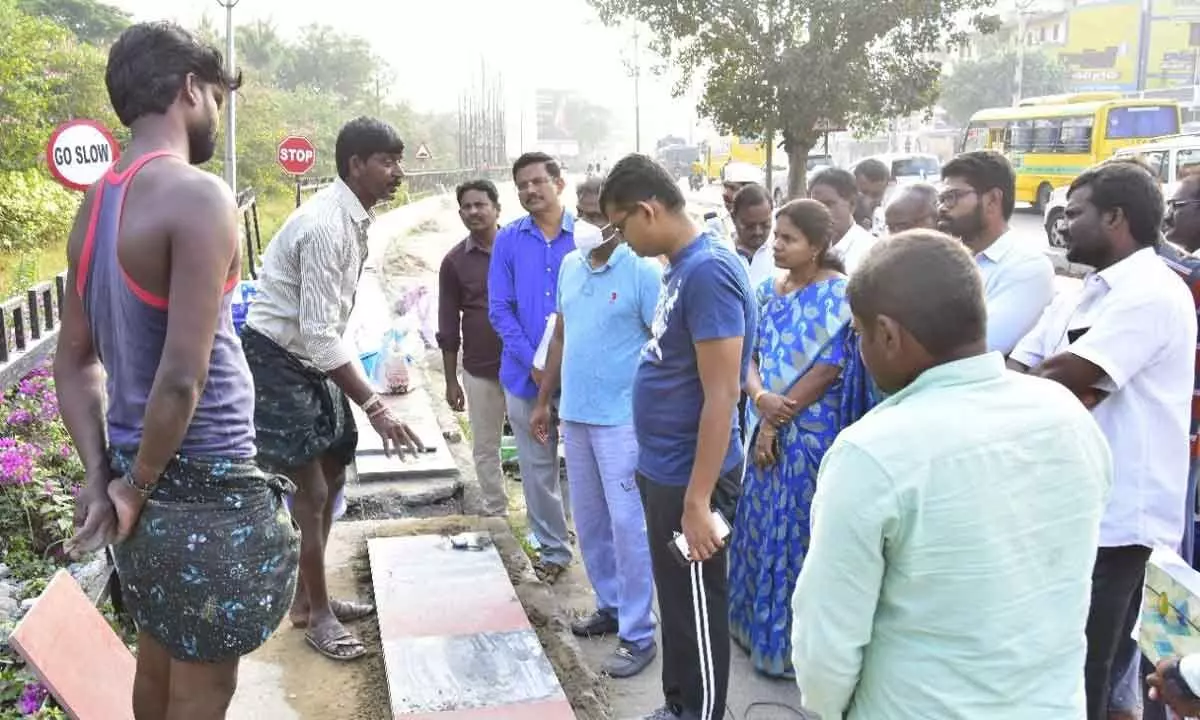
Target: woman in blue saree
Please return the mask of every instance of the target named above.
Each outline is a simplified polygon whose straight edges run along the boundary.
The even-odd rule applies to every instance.
[[[753,361],[744,390],[753,401],[748,425],[752,430],[747,453],[748,464],[730,543],[729,588],[730,626],[733,639],[749,652],[756,669],[769,676],[793,677],[790,643],[790,600],[809,544],[809,513],[821,460],[839,431],[862,416],[871,405],[870,383],[860,357],[845,292],[847,280],[831,247],[833,220],[825,206],[811,200],[795,200],[777,211],[774,256],[776,266],[787,271],[757,287],[760,316]]]

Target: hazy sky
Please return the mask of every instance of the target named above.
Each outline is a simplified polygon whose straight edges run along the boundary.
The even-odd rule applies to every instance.
[[[240,0],[234,11],[234,24],[269,18],[285,35],[315,21],[363,37],[395,70],[398,79],[392,93],[426,110],[454,110],[460,90],[479,75],[481,59],[489,69],[502,73],[509,100],[510,136],[516,133],[520,106],[526,104],[526,132],[534,132],[533,93],[536,88],[576,90],[593,102],[610,107],[624,127],[618,128],[632,142],[634,85],[622,61],[633,58],[632,28],[605,28],[584,0],[436,0],[432,2],[390,2],[375,0]],[[653,140],[669,132],[687,136],[693,125],[694,100],[670,98],[670,79],[643,76],[641,85],[642,149],[653,148]],[[223,31],[226,11],[214,0],[105,0],[131,12],[137,20],[172,19],[193,26],[206,11]]]

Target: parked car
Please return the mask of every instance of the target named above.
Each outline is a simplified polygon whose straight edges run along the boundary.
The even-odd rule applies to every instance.
[[[1049,198],[1044,207],[1044,227],[1049,245],[1054,248],[1065,248],[1065,238],[1063,232],[1065,225],[1065,211],[1068,186],[1062,186],[1052,191]]]
[[[870,159],[876,159],[881,161],[889,168],[893,182],[897,185],[903,185],[921,182],[937,182],[941,177],[941,163],[938,157],[932,154],[916,153],[897,153],[872,156],[859,161]]]
[[[788,186],[789,164],[787,156],[780,150],[772,165],[772,196],[776,206],[780,206],[789,197]],[[807,182],[811,182],[815,175],[823,169],[835,166],[832,157],[826,154],[809,154],[806,163],[807,170],[806,175]]]

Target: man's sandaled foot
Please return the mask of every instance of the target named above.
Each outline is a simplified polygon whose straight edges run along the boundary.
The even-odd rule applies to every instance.
[[[358,659],[366,655],[367,651],[361,640],[354,636],[340,623],[334,622],[319,628],[314,628],[305,634],[305,639],[318,653],[334,661],[344,662]]]
[[[368,603],[362,603],[355,601],[332,599],[330,603],[331,610],[338,621],[344,623],[361,620],[374,614],[377,608]],[[306,609],[302,612],[294,611],[289,612],[290,621],[294,628],[301,629],[308,627],[308,613]]]

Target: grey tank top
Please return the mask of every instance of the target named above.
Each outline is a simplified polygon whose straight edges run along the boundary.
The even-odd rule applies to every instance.
[[[141,288],[121,267],[117,251],[124,195],[136,174],[146,163],[171,153],[157,152],[143,155],[120,174],[112,170],[99,182],[82,250],[75,288],[82,301],[97,353],[106,372],[107,409],[106,414],[109,442],[113,447],[135,450],[142,440],[144,414],[164,346],[168,319],[168,301]],[[208,378],[178,453],[191,457],[246,458],[255,457],[253,381],[233,325],[230,306],[236,279],[226,287],[210,358]]]

